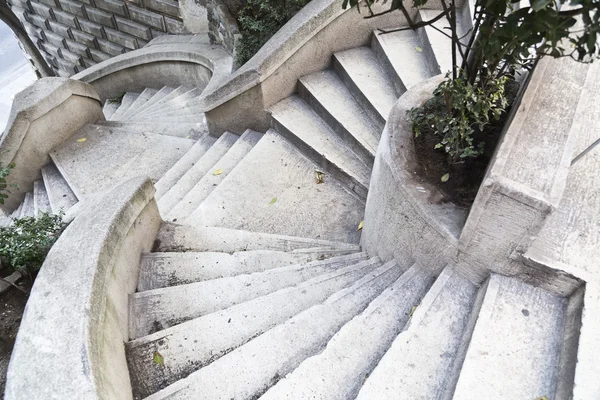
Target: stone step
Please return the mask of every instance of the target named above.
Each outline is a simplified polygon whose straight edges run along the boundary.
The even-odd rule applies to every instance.
[[[423,43],[417,32],[410,30],[386,33],[374,32],[372,38],[372,47],[379,57],[379,60],[388,64],[387,70],[390,76],[396,76],[406,90],[422,81],[441,73],[433,52],[428,42]]]
[[[305,360],[300,366],[270,389],[261,399],[267,400],[294,399],[323,399],[328,398],[351,399],[356,397],[365,379],[375,367],[410,317],[412,308],[418,304],[430,285],[433,279],[429,272],[417,265],[413,265],[376,299],[372,301],[364,312],[351,320],[330,340],[323,352]]]
[[[42,168],[41,173],[48,197],[52,212],[52,213],[57,214],[63,211],[65,213],[79,201],[64,178],[53,163],[51,163]]]
[[[37,219],[43,213],[52,213],[47,191],[42,180],[34,182],[34,188],[33,192],[34,202],[34,215]]]
[[[169,287],[150,290],[132,294],[129,298],[129,332],[130,338],[135,339],[229,307],[276,291],[288,287],[295,286],[300,283],[320,275],[337,270],[357,261],[357,255],[336,257],[308,263],[285,266],[261,272],[233,276]]]
[[[381,133],[375,126],[373,122],[356,101],[350,92],[334,71],[326,70],[307,75],[299,79],[298,89],[301,96],[342,138],[361,159],[367,166],[372,166]]]
[[[555,398],[555,394],[565,323],[566,300],[543,290],[524,283],[517,279],[493,274],[490,280],[455,390],[454,399],[471,399],[473,393],[484,393],[491,398],[506,399],[533,399],[545,396],[550,399]]]
[[[167,96],[177,89],[176,88],[168,87],[166,86],[162,88],[151,98],[139,108],[136,111],[136,115],[145,111],[149,108],[161,101]]]
[[[334,70],[339,74],[342,80],[365,110],[369,111],[374,120],[378,122],[378,127],[380,132],[382,131],[391,109],[397,100],[401,93],[396,91],[392,80],[386,73],[373,50],[367,47],[358,47],[334,54],[333,61]]]
[[[337,256],[350,254],[354,252],[345,250],[337,251],[333,250],[313,251],[302,253],[295,253],[267,250],[248,251],[236,252],[232,254],[215,252],[152,253],[144,254],[142,258],[137,290],[142,291],[209,280],[238,275],[264,271],[290,265],[328,259]],[[367,255],[357,252],[354,256],[357,260],[361,260]]]
[[[111,117],[112,120],[117,120],[121,119],[122,115],[127,111],[139,96],[139,93],[131,92],[127,92],[122,98],[121,103],[119,107],[116,111]]]
[[[247,129],[231,147],[196,184],[166,215],[165,220],[171,221],[184,220],[209,196],[259,141],[263,137],[262,133],[257,132]]]
[[[349,147],[306,102],[294,95],[283,100],[271,107],[272,121],[276,130],[299,149],[303,153],[317,164],[321,170],[337,178],[362,197],[366,198],[371,171]]]
[[[264,333],[213,362],[155,394],[149,399],[163,399],[174,394],[186,398],[230,398],[243,399],[258,398],[280,379],[290,373],[305,359],[321,352],[335,333],[346,323],[361,312],[393,282],[401,275],[402,270],[392,261],[361,278],[353,285],[334,294],[323,303],[312,307]]]
[[[201,120],[195,119],[191,122],[184,122],[180,121],[168,122],[152,121],[154,122],[144,121],[105,121],[97,123],[97,125],[123,129],[131,133],[140,132],[146,132],[150,131],[154,134],[158,134],[183,138],[197,140],[209,132],[205,119]]]
[[[27,192],[23,201],[23,207],[19,216],[19,218],[32,217],[36,216],[35,215],[35,207],[33,193],[31,192]]]
[[[240,137],[230,132],[224,132],[216,141],[197,161],[194,165],[189,168],[181,177],[157,202],[161,215],[166,216],[189,191],[208,173],[214,172],[213,166],[222,158]]]
[[[303,155],[292,145],[271,129],[216,189],[211,194],[186,220],[187,224],[198,226],[216,226],[300,237],[333,240],[358,244],[360,237],[357,227],[364,215],[364,202],[326,173],[322,184],[317,183],[315,169],[320,168]]]
[[[450,267],[446,267],[417,307],[413,311],[412,316],[404,331],[400,333],[365,382],[356,399],[364,400],[371,399],[451,399],[456,365],[460,366],[466,345],[472,331],[472,326],[477,315],[484,289],[480,290],[467,280],[459,275]]]
[[[306,251],[341,250],[360,251],[360,245],[347,243],[282,235],[278,235],[215,227],[200,227],[167,223],[163,223],[159,230],[153,251],[162,252],[172,252],[193,251],[200,252],[207,251],[232,253],[240,251],[259,250],[268,250],[302,252]]]
[[[351,263],[346,267],[313,278],[294,287],[289,287],[275,292],[187,322],[130,342],[126,344],[127,355],[135,394],[145,396],[155,392],[183,378],[257,336],[309,308],[321,303],[334,294],[350,287],[356,289],[361,286],[360,280],[380,265],[379,259],[375,259]],[[164,365],[158,366],[150,362],[157,351],[165,360]]]
[[[139,122],[150,122],[154,120],[155,122],[160,124],[175,123],[187,123],[202,124],[206,122],[206,117],[204,113],[198,114],[181,115],[169,116],[158,116],[152,119],[147,119],[139,120]]]
[[[102,125],[86,125],[76,134],[57,148],[51,151],[50,155],[59,170],[71,188],[78,198],[94,193],[106,191],[131,178],[141,176],[147,176],[155,182],[167,171],[192,147],[195,141],[176,137],[146,133],[130,133]]]
[[[217,138],[211,136],[207,133],[202,137],[165,173],[155,185],[155,197],[157,200],[161,198],[191,167],[195,165],[211,146],[216,142]]]
[[[159,108],[153,108],[149,109],[143,114],[139,114],[139,119],[151,119],[158,116],[169,116],[184,115],[192,113],[202,113],[204,109],[198,108],[199,104],[198,99],[203,90],[196,88],[192,88],[187,92],[165,103]]]
[[[120,105],[121,104],[111,99],[109,99],[104,102],[103,109],[103,113],[106,119],[106,120],[110,120],[112,116],[116,112]]]
[[[145,104],[155,95],[158,93],[158,89],[149,88],[145,88],[140,94],[134,102],[129,108],[128,110],[121,115],[120,120],[126,120],[137,113],[138,110]]]
[[[130,120],[135,120],[152,119],[157,113],[159,114],[163,111],[176,109],[186,104],[191,99],[201,94],[198,88],[183,87],[179,87],[161,100],[133,116]]]
[[[22,211],[23,211],[24,202],[21,202],[18,208],[14,210],[10,217],[12,221],[13,220],[21,218]]]

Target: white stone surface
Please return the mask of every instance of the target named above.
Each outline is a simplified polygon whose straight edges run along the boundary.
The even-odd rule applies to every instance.
[[[37,218],[42,213],[50,213],[52,212],[47,192],[43,182],[41,181],[35,181],[34,184],[34,189],[33,193],[34,199],[34,216]]]
[[[53,213],[56,214],[61,211],[66,212],[79,201],[54,164],[52,163],[42,168],[41,172],[51,207]]]
[[[145,104],[155,95],[158,93],[158,89],[146,88],[139,95],[131,105],[128,110],[121,114],[119,120],[125,120],[136,114],[139,109]]]

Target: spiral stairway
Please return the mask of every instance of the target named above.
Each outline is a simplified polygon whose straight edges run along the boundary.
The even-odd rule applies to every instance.
[[[419,31],[404,30],[384,35],[373,33],[371,45],[333,54],[330,69],[299,78],[297,93],[270,108],[273,128],[264,133],[248,130],[240,135],[228,131],[217,138],[207,134],[206,122],[195,101],[200,93],[196,88],[149,88],[140,93],[126,93],[120,101],[108,101],[104,108],[108,120],[86,128],[51,153],[54,164],[45,167],[43,179],[15,213],[26,216],[41,210],[67,209],[133,176],[146,174],[155,182],[157,204],[164,220],[152,252],[143,256],[137,292],[130,297],[130,341],[125,344],[135,399],[467,399],[484,398],[513,399],[560,398],[559,360],[563,355],[562,339],[571,334],[566,325],[567,300],[514,279],[494,274],[480,287],[456,273],[453,265],[423,266],[403,260],[383,261],[360,251],[360,228],[377,144],[390,109],[400,95],[414,84],[448,69],[450,60],[445,36],[430,28]],[[470,10],[466,6],[461,13],[461,30],[468,32]],[[435,10],[421,10],[426,20]]]

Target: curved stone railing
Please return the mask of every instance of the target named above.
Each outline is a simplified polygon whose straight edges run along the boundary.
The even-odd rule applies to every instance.
[[[154,188],[150,180],[145,178],[134,178],[112,190],[80,214],[66,229],[50,251],[35,282],[27,304],[10,363],[5,394],[5,399],[132,399],[132,394],[125,354],[124,342],[128,340],[128,295],[135,291],[141,254],[150,250],[161,220],[154,198]]]
[[[53,148],[67,140],[83,126],[104,119],[100,99],[94,89],[86,83],[65,78],[44,78],[35,82],[17,95],[14,100],[7,126],[0,139],[0,160],[5,166],[12,162],[16,165],[7,179],[9,184],[16,184],[18,189],[11,189],[11,193],[2,208],[6,213],[14,210],[23,199],[25,193],[32,190],[34,181],[41,179],[40,169],[50,161],[49,153]]]
[[[232,58],[221,46],[209,44],[206,35],[197,36],[170,36],[160,37],[144,48],[119,55],[95,65],[72,77],[92,85],[98,93],[101,99],[114,98],[126,91],[141,91],[149,87],[159,88],[165,86],[190,86],[202,89],[211,90],[232,73]]]
[[[369,44],[372,32],[378,28],[396,27],[402,24],[403,17],[399,11],[377,18],[366,19],[354,9],[343,10],[342,6],[343,0],[313,0],[303,8],[264,45],[255,56],[219,85],[205,90],[201,97],[201,103],[205,109],[211,131],[221,132],[225,130],[242,131],[248,128],[266,130],[269,126],[267,108],[295,92],[297,79],[305,75],[325,69],[330,65],[332,53]],[[372,7],[381,7],[376,4]]]

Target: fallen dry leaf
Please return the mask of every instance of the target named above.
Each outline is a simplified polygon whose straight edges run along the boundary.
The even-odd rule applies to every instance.
[[[219,169],[215,170],[212,174],[212,175],[217,176],[222,174],[223,172],[223,170],[222,169]]]

